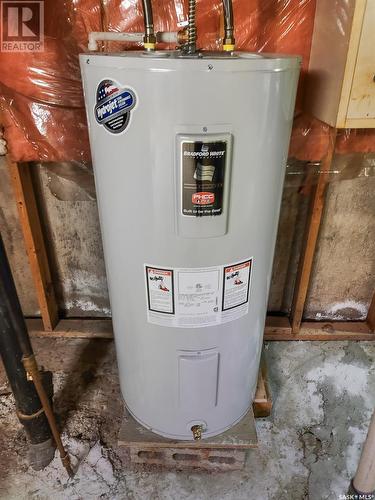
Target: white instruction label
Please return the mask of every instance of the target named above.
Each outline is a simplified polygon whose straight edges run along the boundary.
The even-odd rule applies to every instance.
[[[176,269],[176,290],[178,290],[176,298],[177,326],[185,327],[208,326],[216,324],[220,322],[220,293],[221,277],[220,268],[216,267],[211,268],[191,269]]]
[[[173,270],[153,268],[146,266],[148,309],[155,312],[170,314],[174,314],[174,304],[173,281]]]
[[[245,304],[248,302],[250,278],[251,261],[249,260],[236,265],[224,267],[224,279],[223,302],[222,309],[225,311]]]
[[[179,268],[167,269],[162,267],[158,268],[146,265],[147,316],[149,322],[163,326],[193,328],[211,326],[220,324],[237,319],[248,313],[250,286],[253,258],[245,261],[228,265],[203,268]]]

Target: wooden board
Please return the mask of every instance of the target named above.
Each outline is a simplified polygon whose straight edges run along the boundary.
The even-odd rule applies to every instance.
[[[27,164],[20,164],[8,161],[8,166],[12,183],[27,253],[43,322],[44,330],[49,331],[53,330],[58,321],[58,309],[54,290],[41,226],[30,173],[30,166]]]
[[[348,109],[350,96],[353,83],[353,79],[357,70],[357,58],[365,11],[367,0],[349,0],[349,4],[347,0],[343,0],[345,5],[354,5],[354,15],[351,23],[351,27],[348,26],[345,32],[350,36],[346,60],[345,63],[345,71],[343,79],[340,83],[341,87],[341,92],[339,95],[339,105],[338,114],[336,118],[336,128],[344,128],[348,127],[347,120]],[[339,46],[341,42],[340,35],[336,41],[336,45]],[[330,78],[335,79],[335,73],[331,70]],[[373,126],[369,121],[367,127]],[[336,17],[335,24],[339,26]],[[332,50],[326,51],[332,54]],[[368,117],[364,116],[361,118],[364,119]],[[360,124],[359,128],[364,128]],[[335,42],[333,39],[332,41],[333,45]],[[333,59],[331,64],[334,64]]]
[[[350,71],[354,72],[354,64],[347,67],[348,56],[352,27],[355,11],[355,0],[340,0],[336,2],[324,0],[317,0],[309,64],[309,71],[306,84],[305,101],[305,109],[318,118],[335,128],[337,124],[343,82],[349,79],[349,86],[351,81]],[[338,10],[341,14],[341,23],[337,24],[337,16]]]
[[[375,333],[375,293],[374,293],[371,304],[370,305],[367,317],[367,324],[370,330]]]
[[[336,142],[337,130],[330,127],[328,149],[321,165],[316,186],[312,194],[303,242],[304,244],[300,258],[291,310],[291,324],[293,333],[297,334],[299,331],[303,315],[306,298],[312,270],[315,252],[325,201],[325,195],[333,156]]]
[[[375,9],[373,0],[338,0],[334,2],[326,0],[317,0],[314,28],[309,65],[309,71],[305,96],[305,109],[318,118],[333,127],[340,128],[375,128],[375,88],[372,80],[374,72],[374,55],[375,33],[373,28],[375,20]]]
[[[366,322],[328,322],[302,322],[300,330],[298,334],[293,334],[290,322],[288,317],[268,316],[266,322],[264,337],[264,341],[295,340],[371,340],[375,340],[375,335],[369,326]],[[112,321],[109,319],[70,319],[60,320],[53,332],[45,332],[41,319],[26,319],[27,326],[31,337],[66,338],[109,339],[113,339]]]
[[[0,157],[0,231],[9,262],[23,312],[27,316],[40,315],[40,308],[38,302],[27,254],[22,233],[17,205],[14,195],[14,191],[12,186],[8,164],[6,157]]]
[[[265,332],[265,336],[275,334],[283,333],[287,334],[291,334],[292,332],[291,324],[289,318],[284,316],[266,316]]]
[[[289,341],[294,340],[298,341],[302,340],[311,341],[329,341],[360,340],[375,341],[375,335],[371,330],[367,322],[341,322],[337,321],[331,322],[327,321],[313,322],[302,322],[299,332],[296,334],[292,333],[292,329],[290,324],[288,318],[268,317],[264,337],[264,341]]]
[[[264,357],[262,356],[261,364],[259,369],[257,387],[253,403],[253,412],[255,418],[262,418],[270,416],[272,409],[272,399],[268,381],[268,375],[266,363]]]
[[[30,319],[26,319],[28,330],[31,337],[66,338],[92,338],[113,339],[113,331],[111,319],[72,319],[60,320],[53,331],[45,331],[43,327],[43,323],[41,319]]]
[[[353,80],[351,88],[347,114],[347,120],[358,120],[362,119],[375,121],[375,85],[374,81],[375,69],[375,4],[374,0],[367,0],[365,11],[363,15],[363,21]],[[372,125],[365,125],[368,127]]]

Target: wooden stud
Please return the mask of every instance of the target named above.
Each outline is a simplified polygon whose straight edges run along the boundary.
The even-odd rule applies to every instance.
[[[66,319],[60,320],[52,332],[46,332],[43,327],[43,323],[41,319],[26,319],[28,330],[31,337],[65,338],[86,338],[91,339],[95,338],[104,339],[113,339],[113,334],[112,323],[111,319],[86,319]]]
[[[327,152],[322,162],[316,186],[313,192],[310,204],[308,218],[304,238],[304,246],[301,253],[292,306],[291,319],[291,325],[293,334],[298,334],[302,319],[312,269],[315,251],[318,236],[324,207],[326,189],[329,178],[329,172],[335,148],[337,129],[330,128]]]
[[[302,322],[299,332],[296,334],[292,333],[292,328],[289,322],[288,318],[273,317],[269,316],[266,323],[264,338],[265,341],[285,341],[296,340],[319,341],[369,340],[374,341],[375,337],[367,323],[363,321],[344,322],[338,321]]]
[[[375,294],[374,292],[367,316],[367,324],[370,329],[374,334],[375,332]]]
[[[58,308],[55,296],[42,230],[33,187],[29,164],[21,164],[14,162],[8,161],[8,166],[15,196],[24,240],[32,274],[42,318],[44,331],[52,331],[58,322]]]
[[[289,318],[281,316],[267,316],[266,320],[265,329],[265,336],[276,334],[276,335],[281,333],[286,334],[291,334],[292,330]],[[264,339],[267,340],[269,339]]]
[[[335,321],[331,322],[302,322],[300,331],[297,335],[292,333],[292,329],[288,318],[269,316],[266,323],[264,335],[264,341],[305,340],[325,340],[375,340],[375,336],[366,322],[362,321],[346,322]],[[26,319],[29,332],[32,337],[78,338],[85,339],[113,339],[112,323],[111,319],[66,319],[60,320],[53,332],[45,332],[42,319]]]
[[[273,405],[269,386],[268,381],[267,365],[264,356],[262,356],[260,367],[258,375],[258,379],[256,391],[253,402],[253,411],[255,418],[261,418],[268,417],[271,413]]]

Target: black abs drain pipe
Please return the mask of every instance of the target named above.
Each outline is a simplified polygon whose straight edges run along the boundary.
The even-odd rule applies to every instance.
[[[51,406],[53,391],[51,372],[37,370],[37,374],[32,368],[36,365],[34,356],[8,261],[2,240],[0,235],[0,352],[9,383],[15,399],[17,415],[26,432],[30,446],[29,457],[30,464],[36,471],[44,468],[54,457],[56,441],[59,448],[59,436],[55,436],[55,431],[49,421],[48,406],[51,411]],[[32,361],[30,370],[26,363]]]

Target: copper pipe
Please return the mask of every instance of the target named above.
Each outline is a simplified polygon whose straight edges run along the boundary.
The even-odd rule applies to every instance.
[[[185,28],[183,29],[178,31],[177,34],[177,41],[180,46],[185,45],[188,41],[188,32],[187,28]]]
[[[54,414],[40,377],[40,373],[35,356],[32,354],[27,356],[23,356],[22,360],[25,370],[34,383],[37,392],[49,424],[54,440],[59,451],[61,460],[70,477],[73,477],[74,475],[70,462],[70,458],[63,445],[57,426]]]

